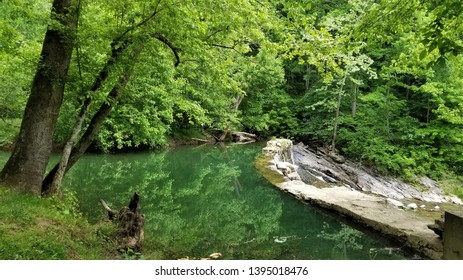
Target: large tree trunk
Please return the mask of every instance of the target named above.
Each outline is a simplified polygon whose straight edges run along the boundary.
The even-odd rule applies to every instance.
[[[52,18],[62,25],[55,29],[49,26],[44,39],[39,65],[32,84],[31,93],[27,102],[18,139],[13,152],[0,174],[0,181],[4,184],[19,191],[40,194],[44,174],[51,153],[54,130],[61,105],[68,71],[73,48],[75,27],[77,15],[75,0],[55,0],[53,3]]]

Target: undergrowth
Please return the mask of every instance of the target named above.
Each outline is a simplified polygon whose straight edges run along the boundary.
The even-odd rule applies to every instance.
[[[66,194],[63,199],[51,198],[47,199],[17,192],[0,186],[0,259],[7,260],[43,260],[66,259],[84,259],[88,260],[101,259],[111,259],[119,257],[114,252],[114,246],[110,240],[115,227],[110,223],[101,223],[94,225],[89,224],[77,209],[77,201],[74,194],[70,193]]]

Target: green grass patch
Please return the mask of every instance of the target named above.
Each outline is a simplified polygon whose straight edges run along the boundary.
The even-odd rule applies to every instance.
[[[77,210],[77,203],[73,194],[68,194],[61,200],[54,198],[47,199],[16,192],[0,186],[0,259],[7,260],[43,260],[66,259],[84,259],[89,260],[118,258],[118,254],[114,250],[114,245],[109,241],[115,227],[110,223],[102,223],[95,225],[89,224]]]
[[[444,192],[447,194],[451,194],[455,195],[461,199],[463,199],[463,176],[460,176],[450,173],[440,180],[439,181],[444,187]]]

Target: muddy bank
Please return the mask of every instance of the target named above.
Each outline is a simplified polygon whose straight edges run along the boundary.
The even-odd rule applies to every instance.
[[[444,209],[455,207],[461,209],[462,202],[457,198],[444,195],[439,185],[429,179],[422,179],[423,185],[420,190],[397,179],[378,176],[356,165],[341,158],[335,158],[322,151],[312,151],[301,145],[293,146],[290,140],[278,139],[280,140],[269,141],[256,165],[262,174],[277,187],[301,200],[338,213],[364,226],[379,232],[398,241],[406,247],[425,257],[432,259],[441,259],[443,254],[443,246],[441,238],[428,227],[434,219],[440,216]]]

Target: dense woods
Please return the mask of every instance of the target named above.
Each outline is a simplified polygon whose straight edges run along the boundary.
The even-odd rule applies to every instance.
[[[284,136],[316,146],[324,146],[386,174],[401,176],[412,182],[424,174],[446,183],[448,190],[463,196],[460,177],[463,173],[463,67],[463,7],[459,0],[301,0],[187,0],[181,1],[147,0],[60,0],[48,1],[4,0],[0,2],[0,146],[16,148],[0,175],[0,182],[20,190],[40,194],[59,193],[59,179],[89,147],[104,151],[158,147],[166,144],[169,138],[184,135],[191,137],[218,136],[227,131],[247,131],[263,137]],[[44,172],[53,146],[66,147],[61,166],[56,166],[48,176]]]

